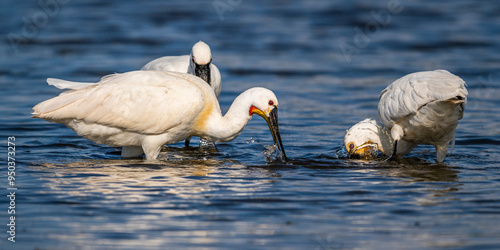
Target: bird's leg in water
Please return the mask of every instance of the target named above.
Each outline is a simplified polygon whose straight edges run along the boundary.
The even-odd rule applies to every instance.
[[[138,157],[143,154],[144,154],[142,147],[134,146],[124,146],[126,147],[122,147],[121,157],[124,158],[134,158]]]
[[[211,141],[206,138],[200,138],[200,144],[199,149],[202,151],[215,151],[217,152],[218,150],[214,142]]]

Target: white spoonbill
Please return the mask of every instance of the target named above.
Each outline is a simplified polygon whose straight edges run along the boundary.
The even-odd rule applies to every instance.
[[[393,142],[387,129],[379,125],[375,120],[368,118],[352,126],[346,133],[344,139],[344,145],[350,157],[353,156],[365,159],[370,159],[377,158],[380,152],[387,156],[390,156],[393,150]]]
[[[210,47],[202,41],[200,41],[193,45],[190,55],[172,56],[167,56],[156,59],[143,66],[141,70],[155,70],[177,72],[186,73],[198,76],[210,85],[214,91],[218,100],[221,92],[221,75],[216,65],[212,63],[212,56]],[[97,84],[92,82],[77,82],[62,80],[63,79],[48,78],[47,83],[60,89],[78,89]],[[210,142],[205,138],[203,138],[199,145],[206,144],[216,147],[212,142]],[[188,146],[191,138],[186,138],[185,144]]]
[[[414,147],[420,144],[433,145],[436,149],[436,162],[443,162],[450,144],[453,140],[458,121],[462,119],[468,92],[462,79],[445,70],[436,70],[409,74],[395,81],[382,91],[379,98],[378,111],[381,121],[391,132],[391,136],[394,141],[393,151],[391,158],[409,153]]]
[[[190,74],[158,71],[134,71],[125,73],[106,76],[99,83],[81,89],[66,91],[58,96],[40,103],[33,108],[33,117],[64,124],[75,131],[81,136],[97,143],[117,147],[123,147],[122,157],[133,157],[145,153],[146,159],[151,160],[157,158],[162,145],[178,142],[192,136],[196,136],[218,142],[226,142],[235,139],[241,132],[254,113],[265,119],[271,131],[274,141],[280,148],[286,158],[278,127],[278,100],[272,91],[264,88],[250,88],[237,97],[226,114],[222,116],[215,93],[203,80]]]

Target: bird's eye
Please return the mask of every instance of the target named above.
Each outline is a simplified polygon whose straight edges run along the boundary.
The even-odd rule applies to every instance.
[[[355,149],[353,148],[355,147],[353,143],[350,143],[349,145],[349,149],[351,150]]]
[[[270,105],[268,106],[273,106],[274,104],[274,103],[271,99],[268,104]]]
[[[193,55],[192,60],[192,62],[195,63],[195,59]]]

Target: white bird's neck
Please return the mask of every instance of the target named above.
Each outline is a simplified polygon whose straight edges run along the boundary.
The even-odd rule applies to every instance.
[[[214,141],[225,142],[230,141],[234,139],[241,134],[244,127],[253,116],[249,113],[252,105],[252,91],[247,90],[241,94],[235,99],[227,112],[223,117],[221,113],[212,112],[212,113],[206,123],[203,133]]]

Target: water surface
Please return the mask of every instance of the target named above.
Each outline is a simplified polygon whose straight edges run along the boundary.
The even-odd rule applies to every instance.
[[[500,3],[470,1],[397,1],[397,11],[386,1],[226,1],[222,0],[178,2],[158,1],[88,1],[84,3],[60,0],[58,7],[48,11],[35,1],[12,1],[0,10],[2,37],[0,41],[1,134],[6,145],[8,136],[16,137],[16,226],[16,243],[7,242],[7,233],[2,233],[0,249],[177,249],[181,248],[372,249],[500,249],[500,155],[499,62],[500,46]],[[280,101],[280,129],[290,164],[267,163],[263,151],[273,142],[266,123],[256,116],[236,140],[218,145],[219,152],[200,152],[196,147],[184,148],[183,143],[170,145],[162,151],[162,161],[150,164],[140,160],[121,160],[117,149],[87,141],[62,125],[29,118],[34,105],[61,92],[45,83],[47,77],[94,82],[104,75],[138,69],[151,60],[160,56],[186,54],[199,39],[209,43],[223,78],[221,108],[226,111],[235,97],[247,88],[261,86],[272,89]],[[465,114],[457,129],[455,151],[441,164],[434,164],[434,148],[420,145],[402,162],[365,161],[337,158],[345,131],[355,123],[369,117],[377,119],[378,94],[392,81],[412,71],[446,69],[464,79],[468,83],[469,97]],[[0,222],[7,224],[7,170],[3,168]],[[213,3],[236,3],[219,16]],[[21,44],[10,43],[8,34],[22,36]],[[23,32],[25,25],[34,25],[36,30]],[[5,145],[2,151],[6,159],[7,149]]]

